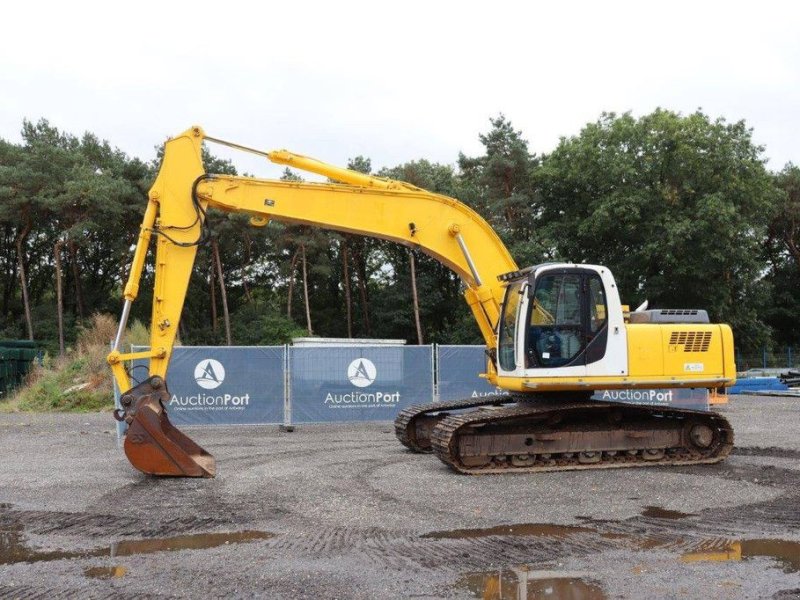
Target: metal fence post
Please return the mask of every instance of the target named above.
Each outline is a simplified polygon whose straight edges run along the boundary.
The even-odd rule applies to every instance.
[[[787,346],[787,362],[788,368],[792,368],[794,367],[793,363],[792,348],[791,346]]]
[[[290,346],[285,343],[284,348],[284,416],[283,423],[280,427],[280,431],[289,432],[295,431],[292,422],[292,405],[290,359]]]
[[[762,351],[762,365],[764,369],[766,369],[768,365],[767,364],[767,350],[765,346]]]
[[[432,355],[431,359],[433,395],[433,403],[439,402],[439,379],[438,375],[439,365],[439,344],[432,344]]]

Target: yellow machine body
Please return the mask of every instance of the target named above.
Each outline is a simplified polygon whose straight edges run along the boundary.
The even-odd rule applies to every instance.
[[[622,389],[691,388],[716,389],[733,385],[736,380],[733,333],[727,324],[626,324],[627,342],[627,373],[596,376],[561,376],[551,377],[491,375],[486,378],[503,389],[520,392],[605,390]],[[529,374],[535,374],[535,370],[528,370]]]
[[[735,380],[736,374],[732,331],[727,324],[627,324],[629,375],[631,379],[668,378],[682,380],[701,374],[707,379]]]

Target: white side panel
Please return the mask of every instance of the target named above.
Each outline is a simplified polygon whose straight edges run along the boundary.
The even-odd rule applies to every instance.
[[[602,360],[587,365],[587,376],[597,376],[628,375],[627,338],[619,292],[612,274],[606,267],[583,265],[596,271],[601,277],[605,290],[608,309],[608,332],[606,352]]]

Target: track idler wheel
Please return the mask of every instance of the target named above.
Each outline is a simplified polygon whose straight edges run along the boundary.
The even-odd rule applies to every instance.
[[[706,449],[710,447],[715,440],[714,432],[708,425],[702,424],[693,424],[689,429],[689,437],[692,443],[697,447],[701,449]]]
[[[165,383],[161,377],[153,376],[122,395],[121,400],[122,408],[115,411],[115,418],[120,421],[125,421],[129,426],[125,437],[124,451],[131,464],[141,472],[152,475],[184,477],[215,477],[215,458],[171,424],[167,416],[164,404],[170,398]]]
[[[684,436],[687,442],[687,446],[692,450],[700,455],[708,455],[717,452],[720,446],[727,444],[732,445],[732,433],[727,433],[710,423],[695,419],[689,419],[684,426]]]

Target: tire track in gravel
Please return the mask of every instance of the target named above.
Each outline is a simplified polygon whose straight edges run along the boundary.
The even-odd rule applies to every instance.
[[[401,450],[400,454],[377,461],[373,460],[368,463],[366,468],[354,475],[354,482],[359,485],[362,490],[386,504],[399,505],[411,515],[419,512],[429,515],[451,516],[454,511],[430,505],[429,500],[422,498],[418,503],[408,498],[403,498],[376,487],[372,483],[373,476],[378,470],[395,465],[407,465],[410,456],[420,456],[419,454]],[[349,490],[355,489],[355,486],[349,486]],[[432,455],[423,455],[430,459]]]
[[[9,530],[22,525],[26,533],[39,535],[56,534],[62,536],[81,536],[93,539],[111,536],[123,536],[162,537],[166,534],[184,534],[204,531],[219,524],[214,517],[187,516],[160,520],[143,524],[141,520],[120,515],[79,512],[33,511],[19,511],[4,507],[0,509],[0,530]]]
[[[129,593],[119,590],[109,590],[98,584],[82,586],[59,587],[23,585],[19,586],[0,584],[0,600],[72,600],[76,598],[91,600],[144,600],[170,598],[170,596],[135,593]]]
[[[310,526],[308,535],[280,534],[266,545],[280,551],[320,557],[356,551],[367,553],[373,560],[386,561],[389,566],[408,559],[421,565],[435,563],[440,566],[465,553],[515,560],[520,558],[520,549],[525,556],[542,554],[552,556],[567,554],[582,554],[607,548],[614,541],[614,537],[642,540],[649,546],[689,549],[710,539],[732,539],[746,535],[757,526],[763,535],[765,529],[780,533],[800,530],[800,515],[796,509],[800,495],[789,493],[772,500],[725,509],[711,508],[684,519],[670,520],[641,516],[622,521],[606,521],[590,524],[598,535],[580,532],[556,539],[508,535],[478,536],[455,542],[451,540],[421,541],[419,536],[389,531],[379,528],[355,529],[350,527]],[[143,523],[140,519],[117,515],[79,512],[17,511],[10,507],[0,507],[0,528],[21,525],[29,534],[82,536],[92,539],[111,536],[148,538],[215,530],[226,524],[216,516],[182,516]],[[362,487],[386,501],[409,503],[373,489],[369,483],[370,473],[402,460],[394,457],[373,465],[356,476]],[[795,487],[800,481],[800,475],[789,470],[773,469],[772,477],[785,483],[789,480]],[[737,466],[731,476],[762,474],[762,468]]]
[[[781,458],[789,458],[800,459],[800,450],[787,449],[776,447],[762,447],[754,446],[752,447],[736,447],[732,452],[733,455],[744,456],[757,456]]]
[[[485,565],[488,556],[493,564],[529,563],[583,555],[615,549],[639,550],[662,549],[681,553],[722,550],[736,540],[749,537],[768,537],[800,532],[800,515],[797,508],[800,495],[791,490],[800,489],[800,472],[774,468],[764,483],[778,485],[789,491],[774,499],[730,508],[709,508],[684,518],[666,518],[639,516],[621,521],[587,521],[586,531],[575,531],[562,536],[520,535],[481,535],[477,529],[473,538],[467,534],[461,539],[431,539],[416,535],[392,535],[384,530],[376,529],[356,532],[334,527],[322,527],[310,538],[282,538],[273,540],[269,544],[286,552],[302,556],[334,557],[352,553],[360,558],[392,568],[422,572],[430,570],[460,572]],[[721,475],[737,479],[747,479],[758,475],[765,478],[762,467],[743,465],[728,467],[728,472]],[[387,460],[386,464],[374,466],[357,475],[356,479],[369,489],[370,472],[392,463]]]
[[[311,531],[298,534],[280,534],[265,543],[265,546],[283,553],[287,552],[320,558],[336,556],[361,547],[367,544],[375,543],[379,548],[390,545],[398,539],[396,535],[377,528],[365,529],[356,529],[344,527],[313,527]]]

